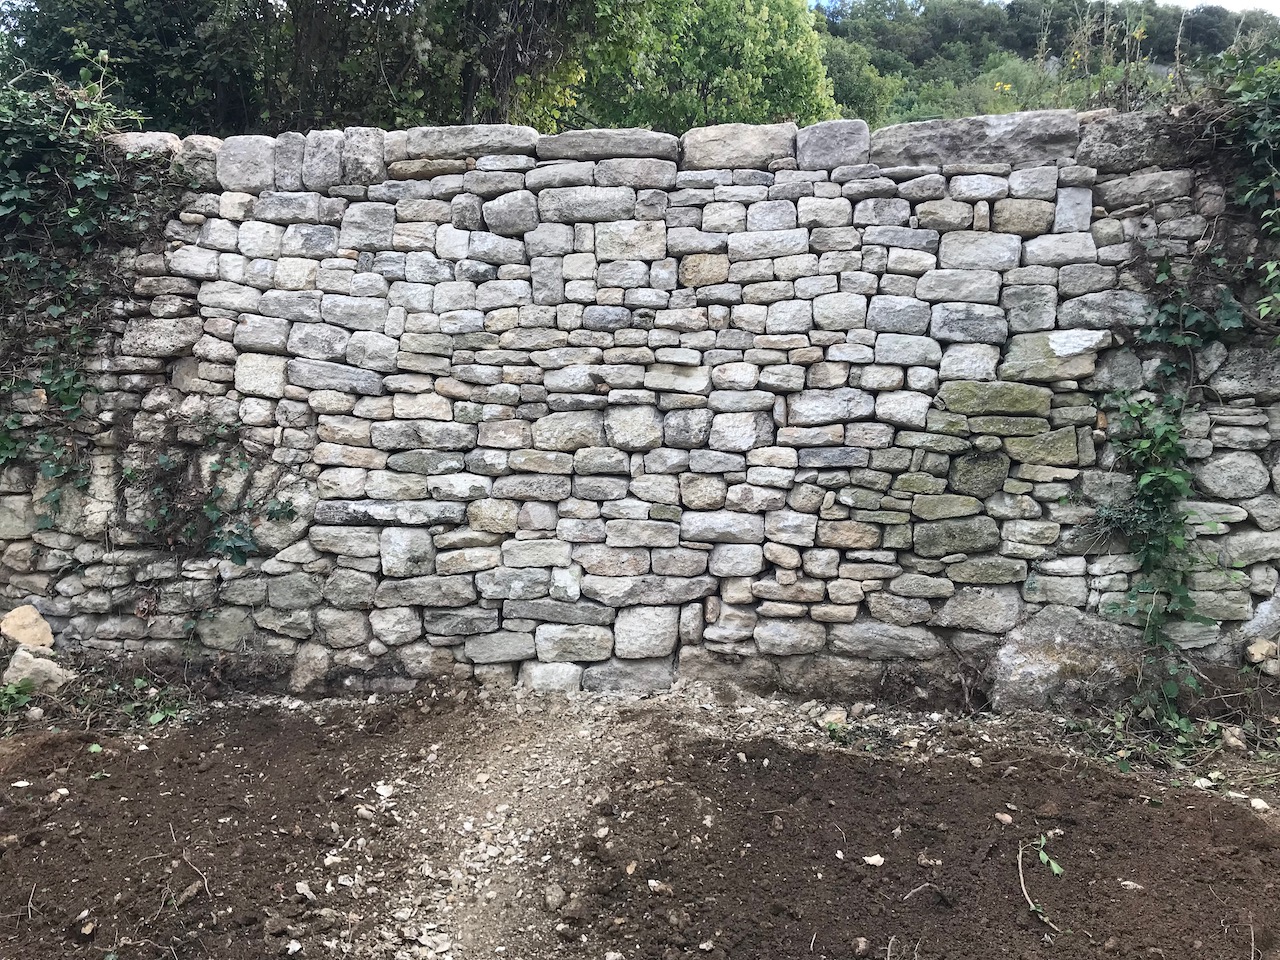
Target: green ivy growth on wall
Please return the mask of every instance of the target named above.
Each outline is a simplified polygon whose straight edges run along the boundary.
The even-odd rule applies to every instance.
[[[104,137],[140,125],[141,117],[114,104],[109,97],[111,81],[105,52],[93,58],[81,47],[83,64],[78,85],[69,85],[49,75],[28,73],[10,79],[0,87],[0,468],[17,461],[35,462],[46,479],[69,476],[81,484],[85,417],[95,401],[85,369],[105,328],[112,272],[111,254],[155,222],[165,195],[166,163],[112,153]]]
[[[1224,159],[1237,171],[1229,198],[1242,217],[1220,219],[1207,242],[1177,261],[1155,250],[1139,257],[1133,268],[1155,298],[1156,312],[1133,331],[1135,339],[1153,359],[1151,391],[1116,393],[1107,399],[1114,414],[1110,434],[1117,461],[1133,475],[1132,493],[1118,502],[1100,506],[1095,522],[1101,532],[1122,535],[1139,566],[1124,599],[1110,613],[1142,627],[1146,654],[1131,716],[1115,720],[1116,725],[1136,724],[1174,752],[1191,748],[1217,727],[1210,723],[1203,732],[1186,716],[1185,707],[1201,690],[1198,674],[1174,639],[1174,624],[1213,624],[1197,612],[1194,596],[1187,586],[1188,573],[1217,564],[1217,558],[1198,548],[1182,503],[1194,495],[1184,431],[1186,418],[1195,411],[1204,391],[1197,365],[1198,352],[1210,345],[1275,334],[1280,316],[1280,141],[1280,47],[1267,46],[1250,51],[1233,50],[1216,58],[1210,70],[1211,99],[1184,110],[1177,122],[1186,141],[1211,147],[1216,159]]]

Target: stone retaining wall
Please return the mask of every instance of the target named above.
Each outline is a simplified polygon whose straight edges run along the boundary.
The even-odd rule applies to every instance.
[[[99,373],[103,393],[91,486],[69,494],[52,530],[35,529],[41,489],[32,471],[7,470],[0,491],[3,604],[35,598],[63,644],[228,655],[256,651],[293,657],[296,688],[336,677],[374,677],[385,688],[444,673],[544,688],[661,689],[678,673],[733,676],[802,691],[874,691],[883,683],[988,685],[999,702],[1034,702],[1078,682],[1106,683],[1133,649],[1135,632],[1098,617],[1127,590],[1135,560],[1089,524],[1098,503],[1122,495],[1127,479],[1113,471],[1099,399],[1106,391],[1143,386],[1143,361],[1120,342],[1125,326],[1142,324],[1150,302],[1126,268],[1140,239],[1185,254],[1223,208],[1222,185],[1195,173],[1150,118],[1058,111],[890,127],[869,137],[863,122],[694,129],[681,138],[639,130],[539,134],[513,126],[331,131],[228,139],[144,135],[121,143],[170,150],[195,191],[160,241],[137,255],[135,297]],[[1186,630],[1185,642],[1228,660],[1269,621],[1240,626],[1277,587],[1280,375],[1264,346],[1201,356],[1217,404],[1187,417],[1203,500],[1190,505],[1211,560],[1192,582],[1202,609],[1222,624]],[[195,433],[234,428],[272,464],[255,476],[299,515],[257,525],[263,552],[245,567],[214,559],[180,560],[131,540],[119,518],[148,506],[120,496],[120,467],[158,438]]]

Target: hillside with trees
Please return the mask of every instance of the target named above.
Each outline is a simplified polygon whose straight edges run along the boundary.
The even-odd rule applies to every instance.
[[[802,124],[837,116],[862,117],[874,124],[1045,107],[1116,106],[1132,110],[1188,94],[1199,60],[1240,43],[1255,45],[1280,36],[1280,19],[1259,10],[1239,15],[1212,4],[1189,9],[1143,0],[1007,0],[836,0],[812,9],[805,0],[157,0],[0,0],[0,67],[8,78],[31,72],[77,77],[84,55],[107,51],[121,105],[145,114],[151,128],[231,134],[367,124],[384,126],[503,121],[529,123],[545,131],[576,127],[634,125],[672,131],[714,122],[792,119]]]

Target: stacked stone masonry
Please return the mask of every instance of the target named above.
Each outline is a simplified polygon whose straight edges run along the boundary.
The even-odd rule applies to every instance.
[[[40,483],[31,472],[8,470],[0,487],[3,606],[35,599],[65,646],[289,655],[299,688],[326,677],[379,678],[385,687],[446,674],[553,689],[662,689],[678,674],[731,676],[800,691],[874,689],[892,669],[921,686],[998,662],[1003,647],[1050,633],[1060,644],[1085,622],[1106,633],[1101,617],[1129,586],[1135,560],[1089,524],[1099,502],[1124,495],[1099,408],[1106,391],[1142,388],[1145,368],[1116,332],[1143,322],[1151,303],[1127,268],[1140,241],[1185,254],[1223,208],[1222,184],[1191,168],[1140,118],[1057,111],[890,127],[870,136],[862,121],[702,128],[678,137],[635,129],[542,135],[518,126],[329,131],[226,139],[148,135],[124,143],[168,150],[195,190],[154,250],[139,252],[128,319],[97,372],[102,390],[92,481],[48,530],[37,530]],[[1203,544],[1224,562],[1192,576],[1194,596],[1219,625],[1189,627],[1180,639],[1224,660],[1241,653],[1257,605],[1275,593],[1280,552],[1280,373],[1264,347],[1215,347],[1199,359],[1216,401],[1187,421],[1200,492],[1188,506]],[[298,517],[259,524],[263,553],[244,566],[214,559],[182,560],[123,540],[116,524],[121,445],[200,420],[238,430],[276,464]],[[1014,685],[1026,650],[1004,657]]]

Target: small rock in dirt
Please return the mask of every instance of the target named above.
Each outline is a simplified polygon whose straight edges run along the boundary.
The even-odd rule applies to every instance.
[[[54,640],[51,628],[35,606],[27,604],[16,608],[0,618],[0,636],[12,643],[23,646],[51,649]]]
[[[1249,663],[1254,664],[1261,663],[1266,660],[1275,658],[1277,654],[1277,642],[1263,638],[1259,638],[1251,642],[1246,648],[1245,655]]]
[[[832,708],[823,713],[818,722],[819,728],[825,728],[832,725],[842,726],[846,724],[848,719],[848,712],[843,708]]]
[[[1247,749],[1243,731],[1240,727],[1229,727],[1224,730],[1223,735],[1223,746],[1227,749],[1233,750],[1239,752],[1245,752]]]
[[[870,956],[872,948],[869,939],[862,937],[857,937],[853,943],[853,948],[854,956],[859,957]]]
[[[999,822],[1005,825],[1011,825],[1013,822],[1013,816],[1003,812],[999,812],[994,815]]]
[[[24,714],[25,719],[30,722],[38,722],[44,719],[45,711],[41,707],[30,707]]]
[[[1264,800],[1260,798],[1252,798],[1250,801],[1250,805],[1253,810],[1257,812],[1265,812],[1270,810],[1270,805]]]
[[[565,903],[567,896],[565,890],[558,883],[551,883],[544,891],[544,901],[548,910],[554,912],[558,910]]]
[[[38,692],[53,692],[77,677],[74,672],[60,666],[51,659],[34,655],[28,647],[20,646],[15,652],[2,678],[5,684],[19,684],[25,681],[30,681],[32,688]]]

